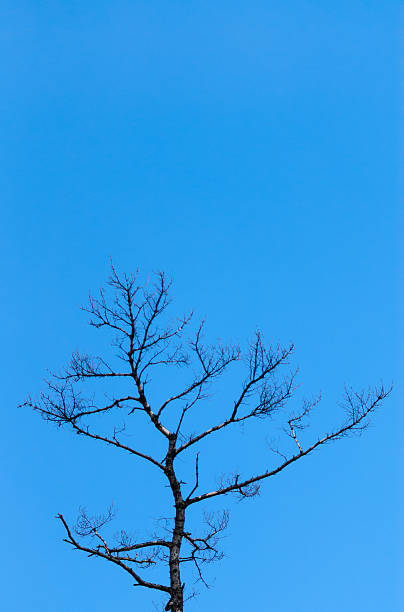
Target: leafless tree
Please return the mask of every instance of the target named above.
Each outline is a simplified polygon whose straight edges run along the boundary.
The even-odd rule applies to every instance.
[[[90,315],[90,326],[112,330],[114,351],[109,359],[76,353],[62,373],[52,375],[38,401],[29,398],[24,404],[39,412],[47,421],[70,427],[76,433],[119,450],[153,466],[168,483],[171,490],[175,512],[164,533],[139,541],[122,530],[114,542],[108,542],[103,528],[114,516],[112,506],[104,515],[90,516],[82,508],[75,527],[70,527],[63,514],[58,515],[65,531],[65,541],[76,549],[114,564],[129,574],[135,585],[156,590],[165,595],[165,611],[182,612],[184,604],[184,586],[180,572],[183,563],[193,563],[198,578],[205,583],[202,568],[205,563],[221,558],[218,541],[228,522],[228,513],[205,513],[206,531],[197,535],[186,521],[187,511],[197,504],[209,504],[210,499],[235,494],[243,499],[257,495],[260,484],[327,443],[361,432],[368,425],[368,418],[391,391],[382,387],[360,392],[344,389],[345,420],[333,429],[306,442],[302,434],[309,415],[320,400],[304,401],[293,413],[285,410],[295,391],[295,371],[288,369],[294,346],[265,346],[261,333],[257,331],[246,352],[230,345],[204,343],[204,323],[193,328],[192,313],[172,323],[167,322],[170,284],[163,273],[156,274],[154,284],[139,284],[138,275],[118,275],[113,267],[106,291],[102,288],[97,297],[90,297],[86,310]],[[223,478],[218,486],[201,490],[199,464],[201,443],[207,436],[217,436],[220,431],[256,419],[266,419],[275,415],[282,415],[287,449],[275,448],[276,465],[265,465],[254,474],[244,475],[237,473]],[[186,422],[203,400],[212,401],[209,388],[236,362],[240,362],[245,372],[236,396],[215,413],[223,416],[195,433],[187,433]],[[130,446],[124,442],[123,426],[112,425],[112,433],[108,435],[93,428],[101,415],[112,414],[124,411],[131,422],[137,417],[146,419],[162,439],[164,451],[162,459],[144,448]],[[180,368],[185,375],[182,386],[155,406],[149,392],[152,375],[161,366]],[[177,458],[192,451],[194,482],[184,490],[185,485],[179,472]],[[103,382],[111,386],[113,393],[106,402],[95,401],[84,394],[86,384],[99,385]],[[146,578],[146,569],[156,565],[167,567],[167,581],[163,584]],[[119,393],[113,384],[119,380]]]

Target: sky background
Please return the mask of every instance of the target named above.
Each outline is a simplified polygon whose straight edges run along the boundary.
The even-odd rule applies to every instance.
[[[395,390],[364,436],[330,445],[267,482],[259,498],[246,502],[222,501],[232,514],[224,543],[225,559],[207,571],[213,587],[188,604],[188,609],[323,612],[401,610],[399,590],[400,501],[399,478],[400,406],[399,337],[399,177],[400,128],[399,55],[400,1],[207,1],[2,1],[0,5],[0,122],[1,136],[3,360],[1,455],[5,494],[0,509],[3,553],[0,557],[3,609],[49,612],[125,609],[153,610],[154,595],[135,588],[118,569],[69,549],[54,515],[61,511],[73,522],[79,504],[99,513],[113,500],[120,511],[115,525],[146,533],[163,502],[158,481],[124,456],[52,427],[25,409],[16,409],[28,392],[40,392],[47,368],[59,368],[77,347],[90,352],[109,348],[88,326],[79,305],[107,279],[110,256],[123,271],[163,269],[175,277],[173,314],[193,308],[197,316],[206,318],[211,337],[244,341],[260,325],[269,341],[295,342],[303,394],[323,393],[324,422],[340,421],[339,399],[346,383],[358,388],[394,379]],[[266,421],[203,453],[206,482],[220,469],[222,457],[264,468],[277,462],[265,446],[265,438],[277,434]],[[139,498],[145,489],[152,500],[146,508]]]

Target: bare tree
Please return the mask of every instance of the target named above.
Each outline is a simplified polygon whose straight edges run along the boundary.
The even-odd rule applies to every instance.
[[[103,527],[114,518],[112,506],[104,515],[90,516],[82,508],[75,527],[71,527],[62,514],[57,515],[65,529],[65,541],[75,548],[114,564],[129,574],[134,584],[166,594],[165,611],[182,612],[184,605],[184,586],[180,571],[183,563],[192,563],[200,580],[205,581],[202,571],[203,564],[221,558],[218,541],[228,522],[228,513],[205,513],[206,532],[197,535],[186,522],[187,510],[198,504],[209,504],[210,499],[234,494],[244,499],[258,494],[260,484],[327,443],[361,432],[368,425],[368,418],[391,391],[382,387],[360,392],[344,389],[345,420],[332,430],[304,443],[302,433],[309,415],[320,399],[305,401],[293,413],[285,410],[295,391],[295,371],[288,369],[294,346],[266,346],[258,330],[246,352],[232,345],[207,345],[204,341],[204,323],[199,324],[193,332],[192,313],[172,323],[165,322],[171,284],[161,272],[156,275],[154,284],[140,285],[137,274],[120,276],[113,267],[107,290],[101,289],[97,297],[91,297],[86,311],[90,314],[90,325],[112,331],[115,350],[110,359],[74,353],[69,364],[62,373],[52,375],[38,401],[29,398],[24,404],[39,412],[47,421],[70,427],[76,433],[129,454],[159,471],[171,489],[175,514],[163,533],[138,541],[122,530],[113,543],[107,541]],[[278,462],[272,466],[265,466],[252,475],[234,474],[223,479],[218,486],[201,490],[199,464],[201,442],[208,436],[217,436],[220,431],[256,419],[265,419],[277,414],[282,416],[287,449],[274,448]],[[210,398],[210,387],[237,361],[246,369],[237,395],[224,407],[221,418],[195,433],[187,433],[186,422],[202,401]],[[113,415],[117,411],[125,411],[131,422],[137,417],[146,418],[162,440],[164,451],[162,459],[145,448],[133,447],[124,442],[123,426],[112,425],[112,433],[108,435],[94,429],[94,419],[103,415]],[[184,384],[158,404],[153,403],[149,391],[153,373],[161,366],[179,368],[186,372]],[[176,461],[179,456],[193,451],[194,482],[186,490]],[[93,387],[103,382],[111,386],[112,391],[107,402],[98,402],[84,394],[83,387],[90,382]],[[146,569],[157,565],[168,569],[167,581],[163,584],[146,578]]]

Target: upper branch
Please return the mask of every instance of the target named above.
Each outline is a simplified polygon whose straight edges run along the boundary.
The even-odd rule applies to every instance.
[[[200,372],[195,377],[193,381],[181,391],[173,395],[163,402],[156,415],[159,417],[167,406],[174,401],[182,399],[196,391],[198,401],[202,396],[202,388],[207,384],[211,382],[222,374],[231,363],[238,360],[240,356],[240,351],[238,347],[224,346],[220,345],[216,346],[208,346],[203,344],[202,341],[204,322],[199,325],[195,338],[190,343],[190,348],[199,366]]]
[[[125,372],[116,372],[102,357],[92,357],[86,354],[81,354],[77,351],[73,353],[73,354],[69,364],[68,365],[63,374],[55,376],[57,379],[66,381],[71,380],[76,382],[87,379],[99,379],[111,377],[131,377],[132,375],[131,371]]]
[[[107,309],[114,322],[113,313],[121,324],[126,323],[125,333],[118,343],[119,348],[125,359],[129,363],[130,374],[136,385],[139,395],[139,401],[144,411],[158,431],[168,438],[171,432],[166,428],[152,409],[145,393],[145,374],[150,367],[161,364],[168,365],[180,365],[186,362],[186,357],[181,349],[181,345],[171,348],[172,340],[180,337],[184,328],[188,323],[192,315],[183,318],[174,325],[166,325],[161,327],[158,322],[159,317],[164,313],[170,302],[168,295],[171,283],[167,282],[163,273],[157,273],[157,283],[150,289],[146,286],[140,287],[135,284],[135,277],[119,277],[113,267],[110,283],[117,293],[114,306]]]
[[[76,393],[74,387],[65,382],[55,384],[48,381],[49,393],[42,393],[39,402],[35,402],[30,398],[23,404],[30,407],[41,414],[44,419],[59,425],[69,424],[77,433],[121,449],[146,460],[162,470],[164,470],[164,466],[150,455],[130,447],[121,442],[117,437],[118,433],[115,428],[113,437],[111,438],[91,432],[88,427],[80,425],[80,421],[82,417],[108,411],[115,407],[119,407],[129,400],[139,401],[139,399],[129,396],[117,399],[107,406],[98,408],[88,401],[82,398],[80,394]]]
[[[226,427],[233,423],[238,423],[251,418],[261,418],[271,415],[275,410],[280,409],[292,394],[294,389],[293,385],[295,372],[279,380],[274,375],[276,370],[287,363],[293,349],[293,345],[285,349],[279,347],[264,349],[261,334],[257,331],[255,341],[250,347],[248,358],[249,374],[238,397],[234,403],[232,410],[228,417],[221,422],[192,437],[177,449],[177,454],[183,451],[190,446],[197,443],[205,437]],[[252,404],[245,413],[240,413],[241,407],[253,398]]]
[[[56,405],[51,405],[52,399],[43,395],[42,400],[48,405],[40,412],[50,420],[61,422],[76,422],[79,417],[108,411],[115,407],[120,407],[122,401],[130,400],[137,405],[129,411],[140,410],[146,413],[150,420],[159,432],[168,438],[170,433],[153,410],[146,395],[145,387],[150,368],[159,365],[183,365],[187,363],[187,356],[181,345],[180,338],[185,326],[189,323],[192,314],[171,324],[161,324],[160,320],[170,303],[169,292],[171,284],[162,272],[156,275],[158,281],[153,285],[139,285],[136,274],[119,276],[113,266],[108,285],[112,290],[112,295],[105,289],[101,289],[98,296],[89,298],[89,306],[83,309],[91,315],[90,324],[97,328],[108,328],[115,333],[113,344],[118,347],[118,357],[126,363],[127,368],[116,369],[103,358],[75,352],[67,368],[59,375],[53,375],[55,380],[65,383],[65,395],[73,389],[73,383],[114,378],[129,378],[134,381],[137,392],[102,408],[86,405],[80,400],[81,410],[74,399],[74,409],[66,411],[65,401],[61,412]],[[80,392],[74,390],[75,399],[80,397]]]

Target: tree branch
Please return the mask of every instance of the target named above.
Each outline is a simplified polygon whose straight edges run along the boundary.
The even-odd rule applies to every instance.
[[[78,434],[86,436],[96,440],[102,441],[109,444],[126,451],[134,455],[144,459],[153,464],[157,467],[163,471],[165,471],[164,465],[149,455],[145,454],[119,442],[116,438],[112,439],[102,436],[95,434],[90,433],[88,429],[84,429],[78,426],[75,422],[71,422],[72,427],[75,429]]]
[[[189,505],[227,493],[236,492],[244,496],[250,496],[255,494],[256,490],[251,492],[251,486],[264,479],[268,478],[277,474],[296,461],[309,454],[320,446],[332,441],[346,436],[351,433],[360,432],[366,427],[365,419],[391,392],[392,388],[384,389],[383,385],[378,389],[376,389],[374,393],[368,392],[357,393],[351,390],[346,390],[345,402],[350,414],[350,418],[344,425],[334,432],[325,435],[305,450],[301,449],[299,454],[293,456],[286,460],[276,468],[239,482],[239,475],[236,476],[233,483],[227,486],[218,489],[186,500],[186,504]]]
[[[267,416],[283,406],[286,400],[289,399],[293,391],[293,385],[295,374],[292,374],[289,379],[285,379],[282,383],[273,383],[271,389],[266,385],[262,388],[258,402],[248,413],[242,416],[237,416],[240,405],[243,400],[238,399],[236,403],[237,408],[233,409],[231,416],[227,419],[216,425],[192,437],[186,442],[176,449],[176,454],[178,454],[200,441],[204,438],[234,423],[240,423],[248,419]],[[243,391],[242,395],[244,400],[246,395]]]
[[[119,566],[131,575],[135,580],[137,585],[170,593],[171,591],[170,587],[147,581],[141,578],[137,572],[136,572],[119,558],[112,555],[110,550],[110,554],[102,552],[98,549],[89,548],[80,544],[73,536],[69,527],[62,514],[58,514],[57,518],[60,519],[67,533],[67,538],[65,541],[71,544],[78,550],[86,552],[91,556],[97,556],[105,559]]]
[[[157,415],[159,417],[167,406],[171,403],[187,396],[195,390],[199,390],[206,384],[221,375],[232,362],[237,361],[240,357],[240,351],[238,347],[228,347],[219,345],[219,347],[205,346],[201,343],[204,322],[202,322],[197,331],[195,338],[190,344],[191,348],[195,355],[202,369],[201,374],[194,379],[184,390],[168,398],[159,408]]]

